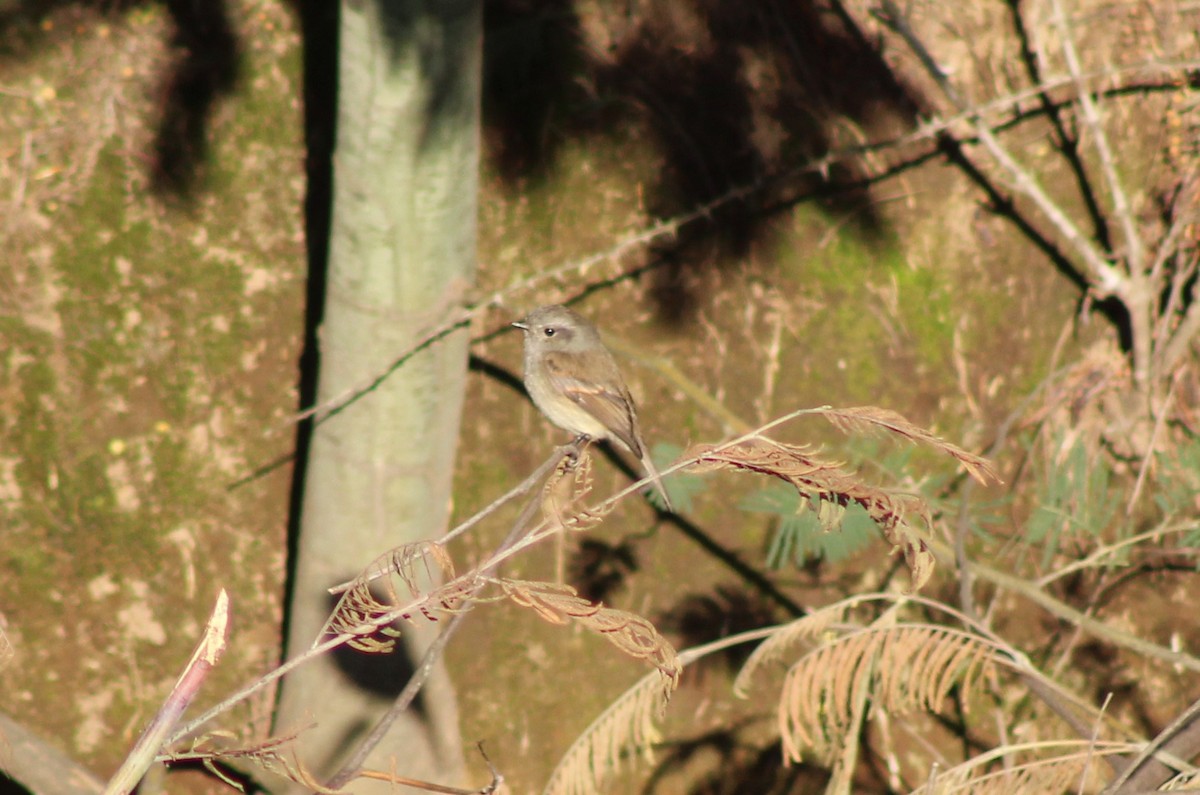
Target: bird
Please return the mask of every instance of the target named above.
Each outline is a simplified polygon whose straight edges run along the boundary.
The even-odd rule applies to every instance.
[[[591,322],[566,306],[548,305],[536,309],[512,325],[522,330],[524,338],[524,384],[534,404],[554,424],[584,441],[616,440],[638,458],[661,494],[667,511],[675,511],[650,456],[640,430],[635,405],[614,358],[602,341],[598,330]]]

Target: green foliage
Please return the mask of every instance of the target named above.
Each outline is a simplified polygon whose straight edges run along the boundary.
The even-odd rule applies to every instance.
[[[1167,520],[1181,516],[1195,518],[1200,501],[1200,438],[1192,438],[1168,452],[1157,453],[1155,457],[1159,475],[1154,488],[1153,501]],[[1183,534],[1180,539],[1180,544],[1185,547],[1195,547],[1200,545],[1200,522],[1195,529]],[[1200,559],[1197,559],[1197,568],[1200,568]]]
[[[705,479],[700,476],[679,472],[663,477],[663,484],[676,510],[680,512],[689,512],[693,510],[693,497],[704,492],[707,488]],[[651,457],[659,471],[665,470],[683,454],[683,448],[669,443],[658,443],[651,448]],[[657,509],[664,510],[666,506],[659,491],[652,488],[647,491],[647,498]]]
[[[1193,438],[1169,452],[1158,452],[1155,456],[1160,475],[1157,481],[1154,502],[1167,517],[1182,514],[1194,514],[1197,507],[1197,496],[1200,492],[1200,438]]]
[[[1091,455],[1082,440],[1077,440],[1064,456],[1052,462],[1038,484],[1037,505],[1027,522],[1026,541],[1041,547],[1041,564],[1044,569],[1049,567],[1053,559],[1072,534],[1096,539],[1112,524],[1121,500],[1121,492],[1112,484],[1112,468],[1105,457]],[[1123,563],[1123,558],[1112,557],[1113,564]]]
[[[961,496],[954,483],[962,474],[946,467],[944,457],[925,447],[917,445],[889,442],[877,436],[859,435],[848,438],[845,444],[850,464],[856,469],[875,468],[881,473],[879,481],[906,484],[906,490],[918,492],[934,515],[956,515],[960,512]],[[966,522],[971,534],[984,542],[993,542],[997,537],[987,528],[997,525],[1007,526],[1009,522],[1007,511],[1012,501],[1012,495],[1006,492],[995,497],[985,498],[982,492],[976,492],[971,499],[971,509],[966,516],[958,519]],[[921,473],[920,481],[912,482],[913,473]]]
[[[740,505],[743,510],[776,515],[780,520],[768,548],[767,565],[773,568],[781,568],[790,560],[798,567],[810,560],[821,559],[831,562],[843,560],[861,549],[877,537],[875,523],[862,508],[855,504],[845,507],[832,502],[803,498],[790,486],[781,484],[769,486],[748,496]]]

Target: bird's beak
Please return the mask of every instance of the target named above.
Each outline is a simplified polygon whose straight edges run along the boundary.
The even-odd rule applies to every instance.
[[[524,331],[529,330],[529,326],[522,321],[519,321],[511,323],[512,326],[520,329]]]

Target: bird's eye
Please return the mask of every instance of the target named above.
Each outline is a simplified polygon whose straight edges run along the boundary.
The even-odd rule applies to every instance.
[[[548,327],[543,330],[546,337],[553,337],[557,330],[553,327]]]

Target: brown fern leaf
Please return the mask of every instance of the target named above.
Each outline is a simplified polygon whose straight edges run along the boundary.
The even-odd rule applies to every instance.
[[[650,760],[653,747],[661,738],[653,719],[661,707],[661,678],[652,673],[644,677],[609,706],[572,744],[551,775],[542,795],[597,795],[607,779],[620,769],[622,763],[639,756],[646,761]]]
[[[547,480],[542,491],[542,512],[547,522],[553,527],[572,530],[586,530],[600,523],[613,507],[588,509],[580,507],[593,487],[592,460],[585,449],[580,451],[576,457],[564,457]]]
[[[1131,748],[1124,744],[1102,744],[1067,741],[1058,743],[1044,742],[1022,746],[1004,746],[980,755],[947,770],[941,771],[932,780],[912,791],[912,795],[1009,795],[1013,793],[1035,792],[1040,793],[1098,791],[1105,785],[1105,766],[1098,763],[1100,757],[1130,752]],[[1061,745],[1074,750],[1051,757],[1034,757],[1033,754],[1044,754],[1052,745]],[[1001,756],[1007,763],[1000,769],[992,769]]]
[[[900,436],[916,443],[925,444],[949,455],[961,463],[968,473],[983,485],[1003,482],[991,462],[982,457],[968,452],[932,434],[928,431],[912,423],[897,412],[872,406],[864,406],[842,409],[823,409],[819,412],[844,433],[873,429],[881,429]]]
[[[633,657],[650,661],[663,676],[662,696],[664,704],[678,683],[681,665],[674,649],[647,619],[632,613],[605,607],[598,603],[592,603],[579,596],[573,587],[563,584],[503,579],[498,581],[505,595],[520,606],[529,607],[550,623],[561,624],[576,621],[586,628],[599,634],[623,652]]]
[[[849,607],[844,601],[822,608],[801,618],[782,625],[750,654],[734,681],[733,688],[736,695],[744,698],[749,692],[751,680],[766,666],[783,660],[785,655],[797,644],[813,640],[826,632],[831,625],[842,622]]]
[[[353,648],[370,653],[389,653],[401,633],[392,626],[379,626],[379,622],[390,616],[411,620],[409,615],[395,615],[404,602],[422,595],[422,582],[429,583],[441,577],[453,577],[453,564],[444,548],[436,542],[424,541],[403,545],[383,554],[365,568],[343,593],[319,637],[347,634],[357,636],[348,643]],[[452,586],[442,589],[446,592],[440,599],[440,608],[447,610],[457,609],[461,601],[461,589]],[[428,607],[423,607],[422,612],[429,620],[435,618]],[[402,596],[397,581],[401,584],[408,597]]]
[[[893,626],[875,626],[845,635],[804,655],[788,672],[781,692],[778,719],[785,756],[798,762],[806,748],[828,758],[853,730],[853,706],[869,694],[878,708],[893,714],[918,709],[937,710],[954,684],[969,688],[983,669],[1004,658],[990,642],[976,635],[949,628],[922,624],[905,624]]]
[[[688,470],[699,473],[723,469],[757,472],[779,478],[791,484],[803,495],[811,495],[822,501],[844,506],[852,502],[859,504],[871,517],[892,546],[902,550],[910,571],[911,591],[919,590],[932,574],[934,559],[924,540],[906,521],[907,516],[920,516],[927,527],[929,523],[929,508],[919,496],[897,494],[869,485],[837,464],[822,460],[813,454],[810,447],[789,445],[764,437],[754,437],[729,445],[696,445],[687,451],[685,458],[697,460]]]

